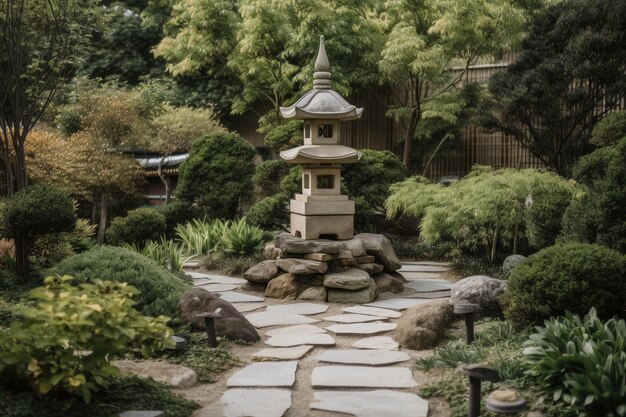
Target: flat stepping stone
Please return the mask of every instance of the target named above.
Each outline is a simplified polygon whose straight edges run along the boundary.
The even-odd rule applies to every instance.
[[[410,368],[394,367],[385,367],[377,368],[357,366],[325,366],[312,369],[312,387],[326,387],[330,388],[335,387],[372,388],[411,388],[417,385],[413,379]]]
[[[397,310],[403,310],[413,306],[419,304],[425,303],[429,301],[428,299],[408,298],[395,298],[393,299],[381,300],[366,304],[364,306],[383,308]]]
[[[323,316],[323,320],[344,323],[362,323],[380,320],[385,318],[374,316],[359,314],[343,314],[339,315],[324,317]]]
[[[233,304],[233,307],[240,312],[248,312],[256,310],[262,308],[266,306],[264,303],[260,303],[256,302],[258,303],[239,303]]]
[[[298,314],[305,315],[312,315],[324,313],[329,309],[329,305],[324,304],[306,303],[296,303],[290,304],[268,306],[267,311]]]
[[[397,351],[400,345],[389,336],[375,336],[361,339],[351,345],[353,347],[359,349],[389,350]]]
[[[451,290],[441,290],[443,291],[422,292],[406,295],[407,298],[413,298],[434,299],[447,298],[451,297]]]
[[[447,266],[436,265],[420,264],[401,265],[403,266],[397,271],[401,273],[408,272],[446,272],[451,269]]]
[[[186,275],[191,276],[194,280],[199,280],[204,279],[208,280],[213,283],[232,284],[242,284],[246,282],[246,280],[241,278],[231,277],[219,275],[202,273],[193,271],[185,271]]]
[[[231,376],[227,381],[227,387],[292,387],[295,382],[295,376],[298,364],[298,361],[280,361],[276,362],[261,362],[253,363],[241,369]]]
[[[342,308],[342,311],[349,313],[369,315],[378,317],[389,318],[397,318],[401,316],[401,313],[397,312],[397,311],[379,308],[374,307],[358,306],[354,306],[350,307]]]
[[[421,280],[417,280],[404,283],[405,287],[413,289],[418,292],[428,292],[446,290],[450,290],[452,287],[452,283],[448,281],[444,280],[426,279]]]
[[[311,403],[310,408],[327,411],[349,414],[358,417],[379,417],[383,416],[404,417],[426,417],[428,413],[428,402],[415,394],[388,390],[376,390],[372,391],[331,391],[315,392],[314,397],[317,402]]]
[[[267,417],[282,417],[287,410],[291,407],[291,393],[289,390],[277,389],[243,389],[238,388],[227,390],[220,399],[223,406],[222,416],[227,417],[239,417],[244,416]]]
[[[329,350],[320,354],[317,358],[321,362],[325,362],[358,365],[369,365],[373,366],[388,365],[403,362],[410,360],[410,356],[404,352],[387,350],[358,350],[351,349],[347,350]]]
[[[276,347],[289,347],[303,345],[335,346],[336,341],[331,335],[325,333],[323,334],[316,334],[284,335],[273,336],[265,342],[265,344]]]
[[[248,321],[254,326],[258,328],[280,325],[305,324],[314,323],[320,321],[298,314],[266,311],[264,312],[252,313],[245,316]]]
[[[266,336],[292,335],[297,335],[306,334],[310,335],[315,334],[323,334],[327,333],[325,329],[315,326],[308,324],[301,324],[303,325],[298,325],[281,328],[270,330],[265,333]]]
[[[229,291],[230,292],[223,292],[219,294],[220,298],[230,303],[236,303],[265,302],[264,298],[256,296]]]
[[[200,261],[188,261],[184,263],[183,266],[184,269],[188,268],[192,269],[199,268],[200,266]]]
[[[300,346],[289,347],[283,348],[267,348],[257,352],[252,355],[255,360],[265,361],[268,360],[296,360],[301,358],[313,348],[313,345],[302,345]]]
[[[352,324],[342,324],[332,325],[324,328],[336,334],[359,335],[364,335],[381,333],[395,329],[397,325],[396,323],[356,323]]]
[[[440,277],[440,273],[417,272],[409,272],[405,271],[401,273],[403,274],[402,275],[405,279],[410,281],[414,280],[423,279],[436,279]]]
[[[204,289],[210,292],[220,292],[231,291],[235,289],[239,288],[240,285],[236,284],[228,284],[214,283],[210,283],[208,284],[200,285],[196,285],[196,287]]]

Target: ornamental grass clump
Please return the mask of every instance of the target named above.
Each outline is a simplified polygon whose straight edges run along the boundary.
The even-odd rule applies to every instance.
[[[110,378],[120,372],[109,361],[110,357],[132,350],[140,352],[145,357],[171,344],[171,331],[167,325],[169,318],[164,316],[154,318],[146,317],[132,307],[137,303],[132,298],[140,292],[126,283],[94,279],[91,283],[72,285],[73,277],[65,275],[45,277],[44,286],[31,290],[31,297],[39,301],[36,306],[24,310],[25,321],[12,323],[10,329],[0,332],[0,377],[11,379],[13,383],[23,383],[34,388],[38,394],[44,395],[56,389],[81,396],[86,403],[90,401],[91,393],[107,386]]]
[[[529,378],[541,386],[544,393],[544,402],[564,402],[572,415],[595,417],[617,417],[626,415],[626,324],[624,320],[610,319],[604,322],[599,318],[596,310],[592,308],[584,318],[568,312],[565,317],[555,318],[545,321],[545,327],[541,328],[526,343],[524,353],[530,363],[530,368],[527,372]]]

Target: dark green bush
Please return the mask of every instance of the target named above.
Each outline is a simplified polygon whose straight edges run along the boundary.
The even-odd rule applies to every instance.
[[[611,146],[617,144],[622,138],[626,136],[626,110],[623,110],[610,113],[601,120],[593,129],[591,142],[597,146]]]
[[[187,202],[179,200],[176,200],[166,205],[156,206],[151,207],[165,216],[166,228],[165,233],[168,238],[173,238],[176,233],[176,225],[186,223],[194,218],[198,217],[197,210],[192,205]]]
[[[0,402],[3,406],[2,412],[4,417],[118,417],[123,411],[134,410],[164,410],[167,417],[189,417],[199,406],[195,403],[171,392],[167,387],[152,380],[133,376],[134,377],[115,377],[107,390],[95,392],[89,405],[66,397],[58,397],[50,396],[39,398],[33,391],[13,391],[7,388],[0,390]]]
[[[156,240],[166,232],[166,219],[165,215],[151,208],[144,207],[129,211],[125,217],[118,217],[114,218],[106,232],[107,243],[116,245],[122,243],[133,243],[138,244],[150,240]]]
[[[137,288],[141,292],[136,298],[137,303],[136,308],[146,315],[152,316],[165,315],[173,318],[176,317],[176,305],[184,291],[188,288],[188,284],[179,277],[169,272],[153,261],[139,254],[124,248],[107,246],[97,246],[87,252],[70,257],[45,272],[45,275],[70,275],[81,281],[98,278],[127,282]]]
[[[583,319],[570,313],[563,317],[546,321],[544,328],[540,328],[537,334],[531,335],[525,346],[524,354],[529,358],[529,366],[528,377],[543,390],[546,402],[564,402],[574,415],[601,417],[616,417],[626,415],[626,343],[626,323],[622,320],[611,319],[606,322],[600,321],[594,308]]]
[[[281,160],[268,160],[257,166],[253,178],[254,185],[260,189],[262,196],[266,197],[271,196],[280,192],[280,184],[281,180],[289,171],[289,165]]]
[[[6,227],[12,237],[21,236],[30,239],[43,234],[72,231],[76,223],[76,218],[72,200],[69,195],[63,192],[42,184],[36,184],[25,188],[14,195],[7,203],[5,214]]]
[[[293,198],[296,193],[302,193],[302,170],[301,166],[292,166],[286,176],[281,180],[280,187],[280,191],[289,198]]]
[[[251,207],[246,216],[248,222],[265,230],[285,230],[285,228],[289,223],[289,200],[281,192],[273,196],[265,198],[256,203]]]
[[[254,173],[253,159],[255,152],[251,145],[235,133],[215,133],[204,137],[195,141],[189,153],[189,158],[181,165],[179,180],[176,190],[177,197],[198,206],[202,214],[210,218],[222,218],[231,219],[235,217],[239,211],[240,203],[249,199],[253,190],[252,177]]]
[[[571,244],[558,244],[535,253],[513,270],[509,279],[509,285],[503,299],[505,317],[519,327],[540,323],[549,317],[563,315],[566,310],[579,314],[585,314],[590,308],[595,307],[601,317],[606,317],[623,310],[623,303],[626,296],[626,256],[608,248],[593,244],[569,243]]]
[[[574,178],[582,184],[578,189],[574,200],[564,214],[562,240],[597,243],[613,248],[622,252],[626,252],[626,190],[626,137],[623,137],[617,145],[599,149],[579,160],[574,168]]]

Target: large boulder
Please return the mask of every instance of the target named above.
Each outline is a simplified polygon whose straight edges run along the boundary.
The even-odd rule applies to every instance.
[[[157,361],[142,361],[118,360],[111,362],[113,366],[117,367],[122,375],[134,375],[146,378],[150,378],[167,386],[173,388],[188,388],[197,384],[197,373],[190,368],[165,362]]]
[[[401,264],[393,249],[390,240],[383,235],[367,233],[362,233],[355,236],[357,238],[363,241],[367,254],[375,256],[378,262],[384,265],[386,271],[394,271],[401,268]]]
[[[394,338],[402,347],[415,350],[420,350],[429,349],[435,346],[444,335],[447,325],[454,319],[453,306],[448,300],[440,299],[421,304],[416,305],[406,310],[398,320],[398,324],[394,332]]]
[[[526,259],[526,257],[522,255],[514,254],[515,255],[510,255],[506,257],[503,263],[502,268],[502,269],[505,274],[509,274],[512,270]]]
[[[477,275],[465,278],[455,283],[452,287],[451,291],[452,303],[457,304],[470,303],[479,305],[482,314],[498,314],[501,310],[501,306],[499,300],[500,297],[507,287],[507,282],[505,281],[486,276]]]
[[[381,264],[377,263],[363,263],[355,265],[357,268],[362,270],[366,272],[370,275],[374,275],[383,272],[384,268],[385,267]]]
[[[244,278],[251,282],[266,283],[279,275],[279,271],[277,265],[277,261],[273,260],[266,260],[254,266],[249,269],[243,274]]]
[[[336,272],[328,273],[324,275],[323,285],[328,288],[334,288],[348,290],[359,290],[370,286],[370,277],[367,272],[356,268],[350,268],[342,272]]]
[[[347,249],[351,252],[353,257],[357,258],[366,255],[366,249],[364,244],[362,240],[357,238],[354,238],[349,240],[343,241]]]
[[[220,308],[222,317],[214,320],[216,333],[219,336],[225,337],[234,340],[242,340],[248,342],[255,342],[260,340],[260,336],[253,325],[238,311],[228,302],[205,290],[200,288],[192,288],[185,292],[178,303],[177,307],[180,313],[181,318],[197,329],[206,330],[205,319],[195,317],[200,313],[213,312]]]
[[[293,274],[305,275],[309,274],[326,273],[328,266],[326,263],[322,262],[304,259],[292,258],[281,258],[276,261],[277,267],[286,272]]]
[[[348,304],[363,304],[372,302],[376,299],[377,293],[377,287],[375,282],[372,278],[368,276],[369,284],[367,287],[360,290],[348,290],[333,288],[327,288],[327,294],[328,302]]]
[[[286,233],[281,233],[275,237],[275,246],[280,249],[284,253],[301,254],[318,253],[335,254],[347,249],[343,242],[322,239],[314,240],[305,240]]]
[[[383,292],[402,293],[404,290],[404,280],[397,277],[388,273],[382,273],[372,275],[372,277],[376,283],[378,288],[378,292]]]
[[[327,298],[327,289],[322,286],[311,286],[300,293],[297,298],[299,300],[316,301],[321,302],[325,302]]]
[[[264,295],[268,297],[280,299],[296,299],[298,292],[298,285],[294,275],[287,273],[279,276],[270,281],[266,287]]]
[[[281,254],[283,252],[274,245],[275,244],[269,243],[264,248],[263,254],[266,260],[273,260],[277,259]]]

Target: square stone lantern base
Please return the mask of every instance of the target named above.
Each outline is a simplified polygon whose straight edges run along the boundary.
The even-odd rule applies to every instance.
[[[290,201],[291,221],[291,234],[298,237],[308,240],[318,239],[322,238],[339,240],[350,239],[354,236],[354,221],[355,205],[354,201],[349,200],[347,196],[343,195],[310,196],[308,195],[296,194],[295,199]]]

